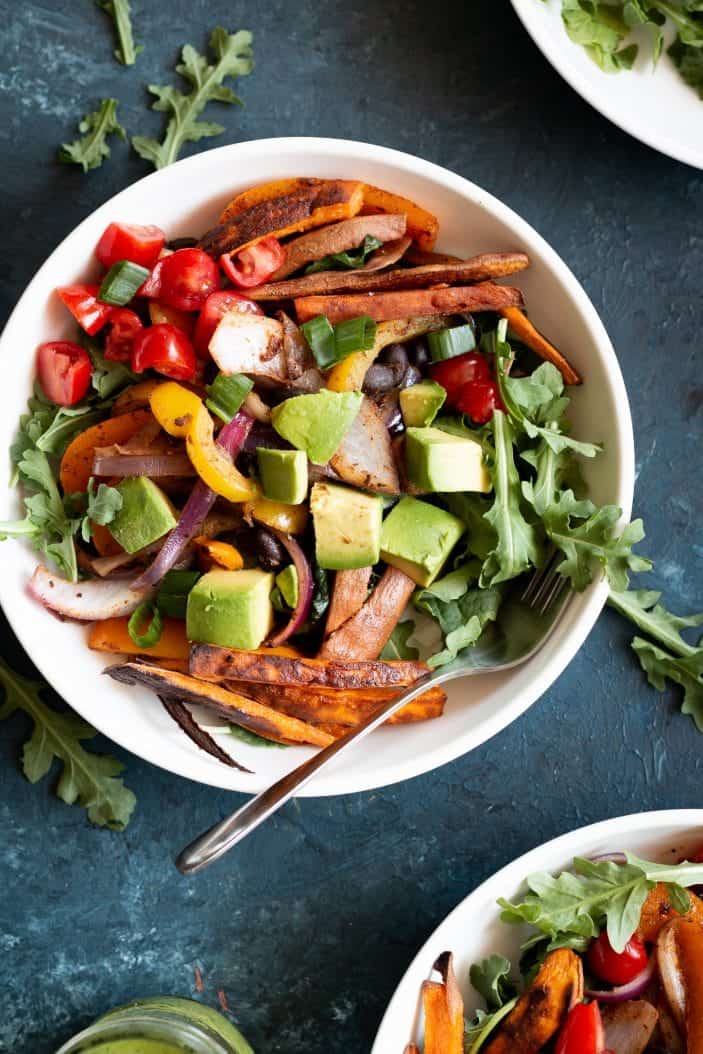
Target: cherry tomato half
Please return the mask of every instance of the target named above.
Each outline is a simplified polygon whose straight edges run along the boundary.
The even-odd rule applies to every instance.
[[[209,295],[220,287],[220,275],[217,265],[213,259],[200,249],[194,248],[184,248],[176,251],[160,259],[154,267],[152,273],[139,290],[139,295],[159,299],[164,305],[185,311],[195,311],[200,309]]]
[[[196,372],[196,359],[192,343],[184,333],[171,324],[161,323],[141,330],[135,337],[132,352],[132,370],[138,374],[149,368],[176,380],[193,380]]]
[[[645,969],[648,959],[645,944],[635,935],[628,941],[622,953],[616,952],[612,947],[605,930],[590,944],[587,955],[587,963],[591,972],[601,980],[613,985],[623,985],[629,983]]]
[[[76,343],[65,341],[43,343],[38,350],[37,366],[39,379],[43,392],[54,403],[61,406],[71,406],[78,402],[85,396],[91,381],[92,365],[88,353]]]
[[[276,237],[271,236],[263,239],[234,255],[225,254],[220,257],[220,265],[228,278],[237,288],[252,288],[266,282],[283,264],[285,257],[285,251]]]
[[[473,351],[452,358],[431,364],[429,370],[432,379],[444,387],[447,392],[447,403],[451,406],[456,406],[456,401],[465,385],[472,382],[491,380],[491,371],[487,359],[480,353]]]
[[[497,384],[494,380],[470,382],[464,386],[454,404],[460,412],[466,414],[477,424],[485,424],[491,419],[494,409],[503,409]]]
[[[107,270],[116,262],[127,260],[147,268],[152,268],[158,259],[165,242],[164,232],[156,226],[143,226],[113,222],[108,225],[96,246],[95,255]]]
[[[97,298],[99,286],[91,284],[76,284],[58,288],[57,293],[65,305],[83,329],[90,335],[96,334],[109,320],[114,309],[109,305],[100,302]]]
[[[126,308],[113,308],[110,324],[105,343],[105,359],[125,363],[130,363],[134,338],[143,327],[140,319],[136,313]]]
[[[555,1054],[604,1054],[604,1033],[598,1002],[592,1002],[588,1004],[582,1003],[572,1008],[563,1027],[560,1032],[555,1047]]]
[[[221,319],[232,309],[244,314],[264,315],[260,306],[254,301],[233,290],[221,290],[211,294],[201,309],[195,329],[194,342],[195,349],[198,354],[204,357],[208,356],[208,348],[210,340]]]

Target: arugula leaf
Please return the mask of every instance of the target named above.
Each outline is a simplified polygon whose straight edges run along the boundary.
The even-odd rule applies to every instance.
[[[464,1035],[464,1047],[467,1054],[476,1054],[501,1021],[511,1012],[517,1003],[517,996],[493,1013],[487,1013],[477,1008],[472,1022],[465,1022]]]
[[[34,784],[48,774],[55,757],[63,766],[56,790],[57,796],[68,804],[77,803],[87,810],[88,819],[95,825],[121,830],[127,826],[136,803],[135,797],[118,776],[125,766],[108,755],[95,755],[86,751],[80,743],[96,734],[92,728],[71,712],[59,713],[48,706],[39,696],[43,685],[17,674],[0,658],[0,681],[5,691],[4,701],[0,706],[0,720],[9,717],[18,710],[23,710],[33,721],[34,729],[23,750],[23,771],[29,781]]]
[[[494,488],[495,501],[484,517],[495,530],[497,537],[497,544],[485,561],[479,583],[483,587],[497,584],[515,577],[540,562],[541,554],[536,529],[524,517],[521,506],[522,495],[520,479],[515,464],[513,452],[514,433],[508,417],[502,411],[494,410],[491,427],[493,446],[487,445],[487,461]]]
[[[415,623],[410,619],[397,624],[379,657],[384,660],[416,660],[419,655],[419,649],[408,644],[409,639],[415,631]]]
[[[668,54],[674,63],[684,81],[698,93],[699,98],[703,99],[703,49],[683,43],[681,39],[677,39],[668,49]]]
[[[280,743],[265,738],[249,730],[236,725],[229,724],[229,733],[234,737],[251,746],[260,747],[266,747],[286,749],[290,744]]]
[[[493,1011],[498,1010],[516,995],[516,989],[510,978],[511,964],[509,960],[501,955],[494,954],[471,966],[469,974],[471,983],[476,990],[484,999],[488,1008]]]
[[[632,640],[632,647],[638,657],[650,685],[660,691],[665,691],[667,678],[684,689],[682,713],[692,717],[699,732],[703,732],[703,647],[700,647],[687,657],[677,657],[638,636]]]
[[[703,612],[686,616],[676,616],[659,603],[661,592],[641,589],[639,590],[620,591],[610,590],[608,604],[631,621],[641,630],[656,640],[670,651],[682,657],[691,656],[699,650],[687,643],[681,635],[681,629],[693,628],[703,625]]]
[[[367,235],[356,251],[349,251],[332,254],[312,263],[305,268],[304,274],[313,274],[321,271],[355,269],[362,267],[370,255],[382,246],[383,242],[373,236]]]
[[[199,117],[210,101],[241,105],[241,100],[222,82],[228,77],[233,78],[248,75],[253,68],[251,43],[253,35],[245,29],[231,35],[221,27],[216,27],[211,34],[210,45],[215,61],[211,65],[192,45],[185,45],[181,51],[182,60],[175,69],[190,85],[192,90],[186,94],[171,86],[149,85],[149,90],[156,98],[152,109],[170,114],[163,142],[140,136],[132,138],[132,145],[139,155],[159,169],[175,161],[184,144],[220,134],[225,130],[223,126],[212,122],[200,121]]]
[[[592,2],[594,0],[562,0],[562,19],[568,35],[572,41],[583,46],[598,65],[606,72],[616,72],[622,69],[630,69],[637,57],[638,49],[636,45],[621,47],[630,27],[622,18],[622,5]]]
[[[114,55],[118,62],[126,66],[134,64],[136,57],[143,49],[143,45],[135,45],[134,41],[130,15],[130,5],[129,0],[96,0],[98,6],[108,13],[114,21],[119,46],[114,50]]]
[[[416,609],[428,615],[438,623],[444,638],[444,649],[428,658],[428,665],[435,669],[454,660],[460,651],[476,643],[488,623],[496,619],[502,595],[498,588],[470,588],[469,583],[475,583],[479,568],[476,562],[470,562],[436,581],[433,585],[417,591],[412,598]]]
[[[91,477],[88,484],[87,493],[87,510],[81,520],[80,529],[84,541],[89,542],[92,536],[92,524],[96,523],[104,526],[110,523],[121,509],[123,504],[123,498],[119,490],[101,482],[95,490],[95,479]],[[82,498],[83,494],[77,496]]]
[[[138,381],[138,377],[123,363],[106,359],[104,354],[98,343],[85,333],[80,333],[79,342],[89,355],[93,366],[91,381],[92,387],[100,398],[106,400],[113,400],[122,389]],[[111,403],[106,403],[106,408]]]
[[[100,101],[98,109],[85,115],[79,124],[78,128],[82,135],[71,143],[61,145],[58,156],[61,162],[78,164],[82,166],[84,172],[100,167],[105,159],[110,157],[111,151],[107,141],[108,137],[113,134],[124,140],[127,138],[126,133],[117,118],[118,101],[112,97]]]
[[[464,554],[474,556],[483,562],[497,545],[497,534],[486,519],[486,514],[490,508],[490,500],[478,494],[473,494],[457,492],[440,496],[447,509],[466,524],[467,530],[460,544],[464,549]]]

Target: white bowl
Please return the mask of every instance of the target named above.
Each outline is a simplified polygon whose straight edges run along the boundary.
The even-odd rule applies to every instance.
[[[522,928],[501,923],[496,902],[500,896],[512,900],[524,891],[524,880],[536,871],[558,872],[570,867],[574,856],[589,856],[627,849],[644,859],[667,861],[673,852],[682,857],[703,843],[703,809],[652,812],[615,818],[570,832],[528,852],[494,874],[469,895],[445,918],[413,960],[391,999],[378,1031],[371,1054],[398,1054],[411,1039],[418,1043],[422,1033],[418,999],[422,981],[427,978],[438,955],[447,950],[454,952],[454,966],[468,1016],[482,1001],[469,982],[469,966],[493,953],[504,955],[517,966],[520,945],[525,935]]]
[[[632,33],[631,39],[639,44],[639,54],[632,70],[611,74],[603,72],[580,45],[570,41],[561,18],[562,0],[512,0],[514,9],[528,32],[545,57],[575,91],[606,118],[640,141],[672,158],[703,170],[703,103],[696,91],[684,82],[665,51],[655,70],[653,66],[652,39],[649,28],[642,26]],[[673,38],[672,26],[666,28],[667,47]]]
[[[291,138],[249,142],[209,151],[148,176],[111,199],[80,224],[49,257],[20,299],[0,341],[4,369],[0,401],[0,449],[8,449],[31,387],[35,348],[41,341],[71,336],[72,321],[52,291],[57,285],[83,280],[95,273],[92,251],[107,222],[116,220],[159,224],[172,237],[205,231],[235,192],[254,183],[292,175],[356,178],[389,188],[416,200],[437,213],[441,224],[440,248],[465,255],[486,250],[525,249],[533,264],[519,279],[535,322],[566,352],[587,380],[575,394],[573,419],[578,436],[607,442],[607,453],[587,468],[594,501],[618,503],[630,515],[634,482],[634,452],[630,413],[622,376],[609,339],[589,299],[566,265],[534,230],[507,207],[470,182],[428,162],[389,149],[341,140]],[[115,683],[100,674],[110,657],[86,649],[84,628],[55,620],[32,600],[25,589],[37,558],[20,542],[1,543],[0,601],[19,639],[44,676],[77,712],[111,739],[154,764],[206,784],[249,792],[260,790],[309,755],[309,748],[263,749],[228,740],[234,755],[255,772],[251,776],[228,768],[197,749],[171,721],[152,694]],[[507,674],[452,683],[445,715],[436,721],[379,730],[357,751],[314,779],[302,793],[314,796],[352,792],[386,785],[426,772],[473,749],[522,714],[559,676],[586,638],[604,604],[607,588],[600,582],[571,600],[550,640],[534,660]],[[8,489],[9,458],[0,459],[0,520],[19,515],[18,494]]]

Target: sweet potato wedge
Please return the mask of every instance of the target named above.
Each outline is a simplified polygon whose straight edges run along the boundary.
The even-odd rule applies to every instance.
[[[242,695],[236,694],[220,686],[198,680],[191,676],[138,661],[134,661],[108,667],[104,672],[117,681],[130,685],[141,684],[155,692],[159,696],[174,697],[182,702],[199,704],[223,716],[228,720],[261,736],[278,742],[310,744],[323,747],[332,742],[332,737],[313,726],[287,716]]]
[[[674,918],[681,917],[672,905],[665,885],[660,883],[649,893],[641,911],[639,924],[637,933],[641,940],[650,943],[654,943],[663,927]],[[703,901],[689,890],[690,904],[689,912],[683,917],[690,918],[703,925]]]
[[[422,983],[422,998],[425,1017],[424,1054],[463,1054],[464,1021],[463,1014],[463,1000],[454,975],[451,952],[444,952],[435,962],[434,969],[442,975],[442,982],[429,980]]]
[[[486,311],[502,312],[506,308],[522,305],[523,301],[521,290],[513,287],[497,285],[491,282],[484,282],[471,286],[342,295],[336,296],[312,296],[296,298],[294,302],[299,324],[323,313],[332,324],[366,314],[377,321],[401,319],[425,315]]]
[[[227,681],[224,685],[237,693],[243,693],[275,709],[315,725],[332,723],[349,728],[355,726],[383,703],[393,698],[398,692],[394,689],[360,689],[350,690],[271,684],[260,684],[244,681]],[[388,724],[407,724],[431,719],[441,716],[447,696],[441,688],[435,686],[408,704],[388,720]]]
[[[318,657],[339,660],[376,660],[386,644],[399,620],[415,588],[415,582],[401,571],[393,567],[387,567],[369,598],[357,613],[350,618],[324,641]]]
[[[327,295],[348,292],[359,293],[425,289],[444,284],[452,285],[479,282],[509,275],[525,269],[529,264],[529,259],[524,253],[485,253],[466,260],[450,264],[436,263],[418,267],[400,268],[379,274],[362,270],[320,272],[285,281],[276,280],[252,290],[251,297],[256,300],[276,300],[317,295]],[[362,222],[358,216],[352,223]]]
[[[686,1028],[687,1054],[703,1054],[703,926],[691,920],[677,926],[677,941],[681,966],[683,971],[686,997]]]
[[[548,955],[531,984],[499,1027],[494,1037],[485,1048],[485,1054],[537,1054],[550,1040],[561,1026],[573,1001],[582,1001],[584,987],[581,959],[570,949],[558,949]]]
[[[362,244],[366,237],[373,237],[385,243],[401,238],[405,234],[406,220],[404,215],[389,215],[382,214],[374,216],[359,216],[317,229],[292,240],[285,245],[285,261],[272,277],[272,282],[276,283],[308,264],[320,260],[329,255],[355,249]]]
[[[366,351],[354,352],[331,369],[327,376],[327,387],[335,391],[350,391],[362,389],[365,375],[369,367],[384,348],[391,344],[406,341],[444,327],[448,324],[448,319],[443,316],[425,316],[379,323],[377,328],[373,347]]]
[[[163,629],[159,641],[150,647],[139,648],[129,635],[127,627],[130,620],[126,617],[116,617],[93,623],[88,636],[88,647],[92,650],[130,655],[146,655],[153,658],[164,659],[189,660],[189,645],[185,636],[185,624],[182,620],[171,618],[163,618]]]
[[[565,383],[569,385],[578,385],[582,383],[582,378],[566,359],[533,325],[518,305],[502,307],[500,312],[508,321],[509,327],[521,341],[543,359],[550,362],[558,368],[561,373]]]
[[[325,636],[329,636],[351,617],[356,614],[365,602],[368,595],[368,588],[371,575],[371,567],[348,570],[342,570],[335,573],[331,599],[325,629]]]
[[[314,685],[339,689],[402,687],[411,684],[429,672],[425,663],[413,661],[372,661],[344,662],[312,658],[291,658],[274,654],[270,648],[251,651],[229,649],[207,644],[192,645],[190,660],[190,672],[195,677],[210,681],[236,680],[267,684],[286,684],[296,686]]]
[[[363,212],[371,214],[377,212],[405,214],[407,222],[407,232],[420,249],[427,250],[432,250],[436,240],[439,228],[439,223],[436,216],[409,199],[366,183],[363,188]]]
[[[214,256],[241,249],[267,236],[283,237],[308,230],[335,221],[353,218],[359,211],[363,202],[363,184],[354,181],[307,179],[281,180],[252,188],[235,197],[221,214],[219,224],[204,235],[199,242],[199,247]]]

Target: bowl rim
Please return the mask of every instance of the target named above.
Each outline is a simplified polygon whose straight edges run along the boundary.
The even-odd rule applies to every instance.
[[[464,897],[438,924],[409,963],[388,1001],[378,1028],[370,1054],[386,1054],[391,1048],[380,1044],[390,1038],[383,1033],[392,1026],[396,1004],[403,1004],[406,996],[406,988],[417,981],[420,974],[426,975],[439,945],[452,932],[460,933],[473,906],[483,907],[487,897],[493,897],[496,888],[502,888],[502,895],[512,896],[512,890],[534,872],[542,870],[552,870],[561,865],[550,863],[556,859],[566,859],[581,854],[590,843],[604,843],[621,835],[629,837],[645,834],[680,834],[697,827],[703,828],[703,808],[661,810],[623,815],[599,821],[562,833],[521,854],[489,876]],[[456,941],[447,943],[446,950],[456,951]],[[412,1017],[408,1015],[408,1040],[412,1024]],[[393,1049],[402,1050],[402,1044],[398,1041]]]
[[[225,145],[182,159],[127,186],[94,210],[61,240],[34,275],[17,302],[0,336],[0,356],[16,341],[22,347],[21,322],[56,255],[74,243],[80,245],[86,229],[101,218],[108,222],[122,211],[122,201],[134,193],[155,192],[159,186],[193,177],[200,169],[233,161],[241,162],[285,153],[291,156],[291,167],[308,152],[318,152],[333,160],[384,163],[410,175],[426,179],[444,191],[455,192],[507,224],[527,250],[538,252],[579,314],[604,359],[617,413],[613,426],[621,454],[618,462],[619,482],[616,503],[622,508],[624,520],[630,517],[635,483],[634,439],[630,409],[622,373],[610,339],[591,300],[565,262],[537,231],[502,201],[465,178],[437,164],[391,148],[345,139],[314,137],[276,137]],[[429,772],[475,749],[520,717],[551,685],[566,668],[584,642],[606,602],[608,590],[606,582],[600,580],[569,601],[552,636],[559,641],[554,653],[540,668],[529,687],[464,734],[406,757],[378,769],[360,773],[355,769],[334,769],[315,778],[301,792],[301,796],[318,797],[377,789]],[[37,646],[36,634],[14,617],[11,600],[14,594],[0,575],[0,605],[23,648],[44,677],[75,711],[124,749],[168,771],[207,785],[250,793],[255,789],[238,770],[211,764],[205,766],[195,749],[188,770],[161,756],[157,736],[146,742],[123,727],[119,738],[105,728],[99,715],[72,701],[72,678]]]

